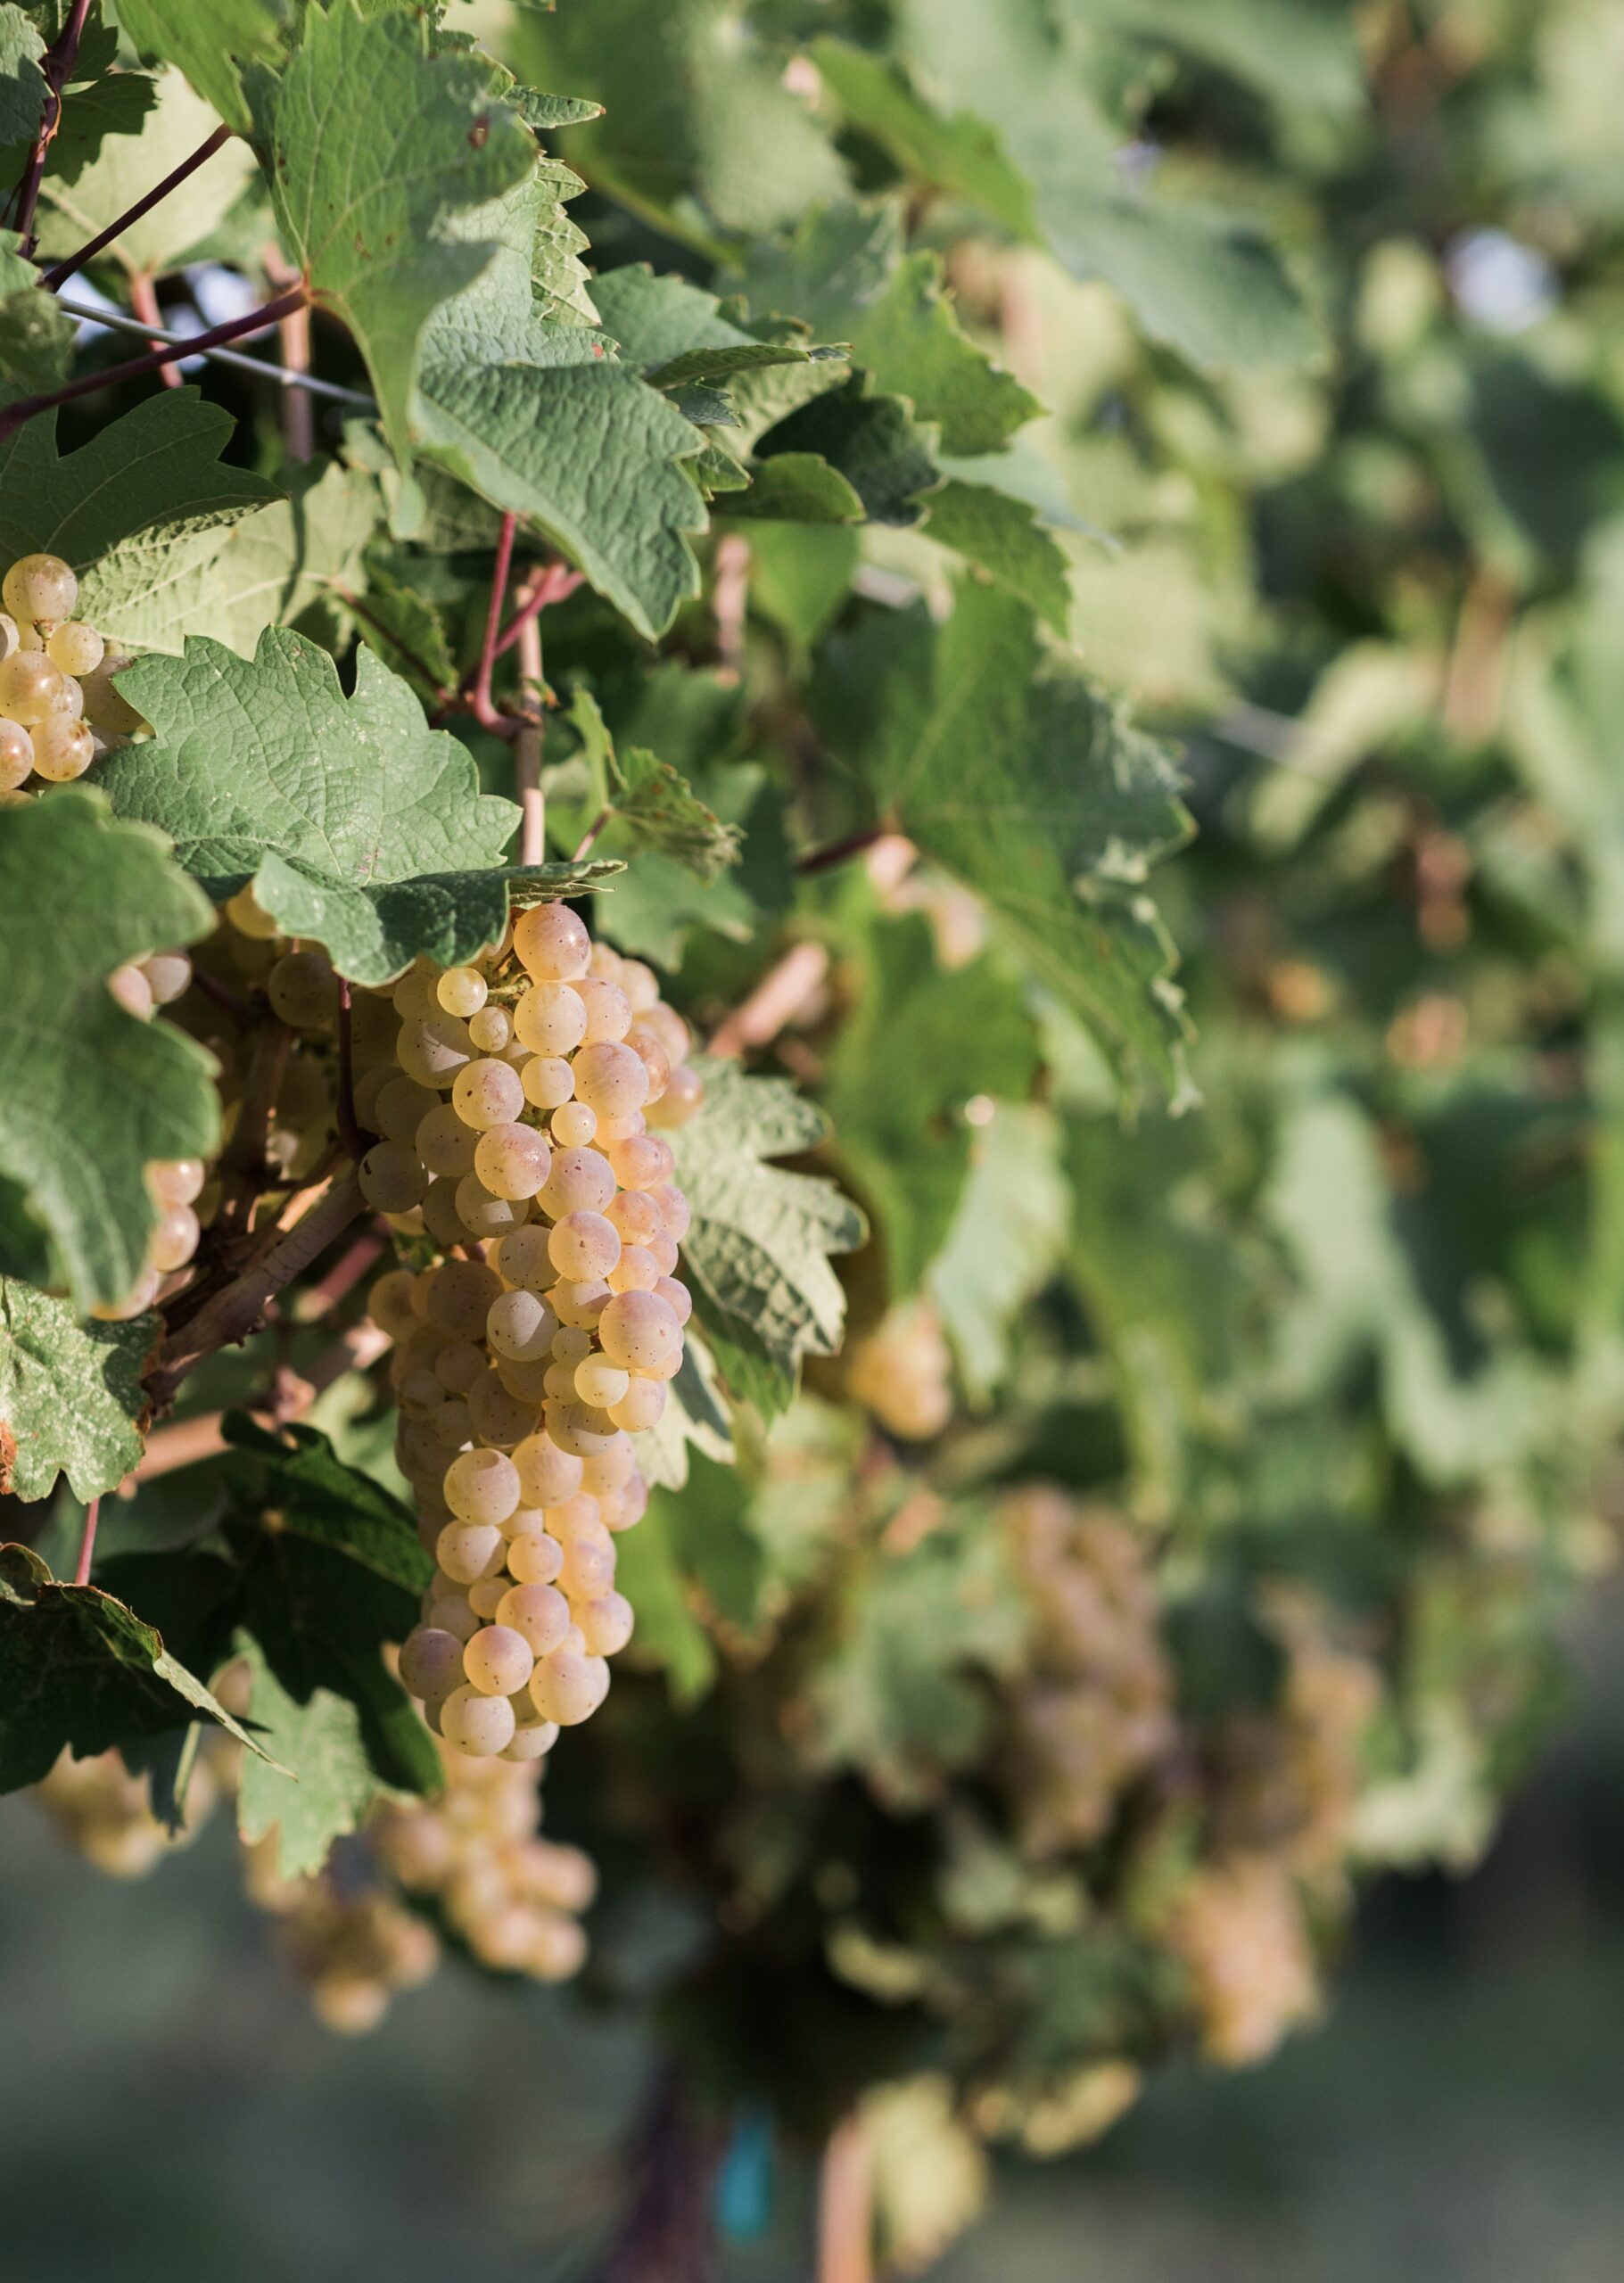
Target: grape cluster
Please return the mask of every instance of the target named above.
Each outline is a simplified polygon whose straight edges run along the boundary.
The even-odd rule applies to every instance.
[[[1209,2058],[1225,2066],[1243,2067],[1267,2057],[1289,2030],[1316,2017],[1321,1996],[1314,1953],[1298,1891],[1289,1865],[1274,1854],[1254,1853],[1232,1856],[1198,1868],[1178,1895],[1168,1923],[1169,1941],[1189,1973],[1203,2048]]]
[[[37,552],[12,563],[0,586],[0,794],[13,795],[33,776],[47,782],[69,782],[82,777],[98,756],[137,724],[139,718],[118,691],[112,677],[129,658],[108,652],[101,633],[72,615],[78,601],[78,580],[70,565],[56,556]]]
[[[844,1372],[847,1391],[891,1434],[903,1440],[919,1441],[931,1438],[944,1430],[952,1413],[952,1359],[936,1313],[927,1301],[917,1300],[893,1307],[872,1331],[851,1345]]]
[[[202,1232],[197,1206],[204,1186],[205,1168],[202,1159],[187,1158],[170,1161],[153,1161],[146,1166],[146,1183],[160,1212],[159,1220],[148,1240],[145,1262],[134,1285],[120,1302],[95,1306],[90,1313],[103,1321],[128,1321],[156,1305],[167,1280],[186,1267],[196,1250]]]
[[[1059,1489],[1036,1485],[1004,1501],[1003,1517],[1034,1615],[1029,1669],[1013,1702],[1015,1789],[1024,1840],[1034,1854],[1045,1855],[1091,1845],[1108,1829],[1122,1791],[1168,1753],[1176,1741],[1173,1677],[1160,1639],[1157,1589],[1142,1536],[1113,1513],[1076,1505]]]
[[[151,1812],[147,1777],[131,1774],[116,1750],[77,1760],[64,1751],[47,1776],[33,1787],[33,1795],[62,1837],[106,1876],[129,1879],[143,1877],[175,1850],[190,1842],[213,1809],[221,1788],[209,1758],[202,1757],[194,1765],[188,1788],[185,1825],[172,1832]]]
[[[348,1886],[335,1861],[314,1875],[287,1879],[277,1869],[278,1838],[274,1832],[244,1850],[244,1888],[251,1900],[279,1921],[279,1948],[309,1988],[314,2011],[327,2028],[344,2034],[361,2034],[377,2026],[395,1992],[420,1986],[433,1977],[440,1960],[440,1944],[433,1928],[391,1892],[365,1880]]]
[[[598,944],[562,904],[527,910],[513,928],[512,957],[445,970],[420,963],[392,993],[398,1028],[392,1063],[366,1070],[356,1089],[357,1119],[381,1137],[360,1159],[359,1180],[367,1200],[407,1233],[425,1232],[445,1256],[420,1274],[394,1269],[373,1288],[372,1314],[396,1345],[391,1370],[401,1412],[396,1455],[419,1497],[424,1539],[439,1565],[400,1666],[434,1731],[460,1753],[532,1760],[548,1751],[560,1727],[586,1719],[607,1694],[609,1658],[631,1638],[633,1612],[614,1587],[614,1535],[640,1521],[648,1496],[631,1438],[657,1423],[681,1360],[690,1297],[673,1272],[690,1215],[661,1133],[691,1117],[703,1094],[682,1021],[661,1001],[652,971]]]
[[[444,1792],[433,1801],[384,1807],[369,1829],[369,1840],[380,1859],[407,1892],[436,1900],[448,1923],[484,1966],[543,1981],[563,1981],[580,1970],[587,1945],[578,1916],[593,1900],[597,1880],[590,1859],[577,1850],[539,1837],[540,1762],[469,1758],[441,1743]]]

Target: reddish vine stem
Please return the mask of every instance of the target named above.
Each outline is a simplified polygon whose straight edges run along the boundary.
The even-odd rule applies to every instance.
[[[877,824],[803,856],[797,861],[796,870],[802,875],[814,874],[837,866],[862,853],[886,835],[886,827]]]
[[[359,1125],[354,1104],[354,1083],[351,991],[348,978],[338,977],[339,1001],[337,1026],[339,1058],[339,1080],[336,1112],[339,1137],[350,1158],[359,1162],[367,1147]]]
[[[76,1587],[88,1584],[96,1539],[101,1499],[99,1496],[91,1499],[87,1506],[74,1580]]]
[[[192,979],[194,985],[241,1026],[246,1026],[252,1022],[252,1010],[247,1000],[205,970],[194,967]]]
[[[47,98],[29,160],[18,188],[14,226],[26,252],[32,250],[34,219],[49,147],[60,126],[65,90],[77,62],[81,39],[90,10],[91,0],[75,0],[59,37],[45,56],[41,68],[47,89]]]
[[[872,2187],[868,2151],[858,2119],[852,2115],[836,2127],[826,2146],[820,2173],[817,2283],[873,2283],[872,2234]]]
[[[150,272],[141,271],[131,276],[129,282],[132,312],[144,322],[154,328],[153,349],[165,348],[170,359],[174,356],[173,345],[162,342],[155,336],[161,328],[161,311],[158,303],[154,281]],[[159,378],[166,387],[177,388],[183,384],[177,362],[166,361],[158,367]]]
[[[606,804],[597,813],[573,854],[571,861],[575,863],[582,861],[589,853],[613,814],[612,807]]]
[[[130,227],[169,195],[231,139],[232,130],[222,124],[203,143],[148,193],[116,218],[85,245],[45,272],[40,282],[47,290],[54,292]]]
[[[0,414],[0,440],[4,440],[37,415],[79,397],[155,371],[177,354],[173,346],[168,346],[99,372],[88,374],[52,391],[16,400]],[[217,345],[270,329],[293,310],[304,305],[306,295],[302,285],[242,317],[220,325],[187,340],[185,354],[202,353]]]
[[[507,594],[517,518],[512,511],[504,514],[498,540],[486,623],[479,663],[471,695],[471,710],[482,726],[511,732],[509,720],[497,710],[491,696],[491,681],[503,607]]]
[[[546,607],[567,598],[583,583],[583,574],[556,561],[538,568],[529,580],[519,604],[496,643],[495,656],[500,657],[519,640],[524,630]]]

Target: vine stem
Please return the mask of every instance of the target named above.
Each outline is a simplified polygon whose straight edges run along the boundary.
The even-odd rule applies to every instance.
[[[164,1342],[146,1382],[156,1409],[168,1405],[188,1372],[207,1356],[226,1346],[240,1344],[257,1329],[270,1301],[305,1270],[366,1208],[353,1166],[332,1183],[293,1226],[279,1233],[244,1272],[210,1297],[188,1323]]]
[[[77,62],[81,38],[90,11],[91,0],[74,0],[60,36],[46,53],[41,67],[47,89],[47,100],[25,170],[18,188],[14,226],[26,252],[32,250],[34,220],[49,147],[59,128],[63,106],[63,93]]]
[[[0,413],[0,441],[40,413],[87,394],[154,372],[174,357],[173,348],[167,346],[97,373],[86,375],[54,390],[16,400]],[[204,353],[211,347],[271,328],[306,301],[303,284],[237,319],[230,320],[187,340],[187,353]]]
[[[517,634],[518,662],[528,714],[515,743],[515,776],[521,807],[519,862],[525,866],[538,866],[545,862],[545,795],[540,783],[540,770],[545,731],[545,696],[539,686],[543,676],[540,620],[534,614],[525,619]]]
[[[512,558],[517,518],[513,511],[503,514],[496,550],[486,622],[479,663],[471,695],[471,710],[483,727],[505,729],[510,726],[493,704],[490,687]]]
[[[497,640],[495,655],[499,658],[521,639],[525,627],[549,606],[567,598],[583,583],[583,573],[555,560],[533,572],[515,611]]]
[[[73,1582],[77,1587],[88,1584],[96,1539],[101,1500],[99,1496],[88,1501],[86,1511],[80,1545]]]
[[[152,273],[141,270],[131,275],[128,282],[132,310],[145,325],[157,329],[149,337],[153,349],[170,345],[161,340],[161,313]],[[167,388],[177,389],[183,384],[177,362],[166,361],[158,367],[159,378]]]
[[[610,820],[613,811],[611,805],[606,804],[597,814],[573,853],[571,861],[579,862],[584,859]]]
[[[45,272],[40,281],[47,290],[55,292],[121,234],[168,196],[229,141],[233,130],[222,125],[148,193],[116,218],[86,244]]]
[[[284,445],[289,460],[302,463],[310,460],[315,448],[313,406],[300,380],[309,373],[311,359],[310,312],[307,303],[280,319],[279,334],[283,361],[282,421]],[[298,282],[298,272],[287,262],[279,247],[271,243],[263,249],[261,259],[271,284],[285,289]]]
[[[748,1050],[767,1046],[820,991],[830,968],[830,954],[823,944],[808,940],[793,944],[749,995],[720,1026],[708,1042],[707,1053],[717,1058],[740,1057]]]
[[[338,977],[339,1001],[337,1026],[339,1067],[336,1112],[338,1133],[347,1153],[357,1163],[365,1153],[366,1144],[359,1125],[354,1104],[354,1083],[351,991],[348,978]]]
[[[365,1319],[348,1330],[316,1359],[307,1374],[295,1378],[279,1405],[256,1404],[248,1407],[249,1415],[268,1427],[304,1417],[325,1389],[352,1371],[366,1371],[393,1344],[381,1329]],[[120,1487],[120,1496],[132,1495],[137,1484],[198,1463],[227,1448],[222,1428],[226,1413],[221,1409],[155,1429],[137,1465]]]
[[[886,827],[877,824],[801,857],[795,867],[798,874],[812,875],[834,867],[865,851],[886,835]]]
[[[818,2208],[818,2254],[815,2283],[873,2283],[872,2176],[869,2151],[858,2118],[849,2115],[836,2128],[826,2145],[820,2172]]]

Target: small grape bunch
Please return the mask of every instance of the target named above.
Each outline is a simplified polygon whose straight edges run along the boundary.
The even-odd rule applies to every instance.
[[[166,1279],[185,1268],[191,1262],[202,1235],[197,1204],[204,1186],[207,1171],[201,1158],[153,1162],[146,1166],[146,1183],[161,1216],[148,1241],[145,1262],[134,1285],[120,1301],[95,1307],[90,1313],[101,1321],[126,1322],[155,1306]]]
[[[484,1966],[544,1982],[566,1980],[585,1962],[586,1941],[578,1916],[593,1901],[597,1881],[591,1860],[577,1849],[540,1837],[541,1761],[515,1764],[498,1758],[473,1758],[454,1751],[441,1741],[440,1748],[446,1784],[437,1799],[383,1806],[367,1828],[367,1843],[407,1892],[436,1900],[447,1921]]]
[[[420,1500],[423,1538],[439,1567],[400,1657],[400,1673],[438,1735],[462,1754],[533,1760],[601,1703],[610,1684],[606,1660],[631,1638],[633,1611],[614,1587],[615,1535],[640,1521],[648,1498],[633,1438],[657,1424],[680,1361],[691,1298],[674,1273],[690,1216],[663,1133],[691,1118],[704,1093],[681,1018],[662,1002],[653,971],[599,944],[563,904],[528,910],[513,929],[514,963],[412,969],[392,994],[399,1026],[392,1066],[365,1072],[355,1094],[359,1122],[383,1136],[360,1160],[363,1195],[405,1232],[426,1232],[447,1256],[418,1275],[392,1270],[373,1289],[372,1315],[397,1343],[391,1371],[402,1413],[396,1453]]]
[[[286,1878],[277,1867],[278,1837],[274,1832],[244,1850],[244,1887],[250,1900],[279,1921],[279,1948],[309,1991],[313,2009],[324,2025],[340,2034],[360,2035],[377,2026],[396,1991],[419,1987],[433,1977],[440,1959],[440,1943],[432,1927],[383,1885],[357,1885],[329,1867],[311,1875]]]
[[[130,660],[108,653],[102,634],[73,615],[79,586],[71,566],[56,556],[39,552],[19,558],[0,582],[0,794],[15,794],[32,775],[49,783],[78,779],[119,736],[136,726],[139,718],[118,693],[111,676]]]

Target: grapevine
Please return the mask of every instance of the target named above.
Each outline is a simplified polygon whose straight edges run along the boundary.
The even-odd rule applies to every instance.
[[[0,20],[0,1790],[26,1795],[13,1824],[167,1896],[182,1851],[235,1846],[243,1896],[326,2028],[408,2035],[431,1975],[576,1984],[568,2038],[635,2007],[658,2064],[583,2251],[552,2213],[548,2247],[616,2283],[702,2283],[748,2166],[816,2167],[818,2283],[927,2267],[994,2193],[993,2147],[1050,2156],[1107,2133],[1170,2055],[1253,2068],[1327,2012],[1360,1881],[1391,1866],[1471,1867],[1549,1720],[1569,1618],[1611,1559],[1624,1397],[1612,680],[1620,441],[1610,151],[1583,96],[1586,0],[1540,12],[1105,5],[492,5],[238,0],[216,26],[189,0],[22,0]]]

